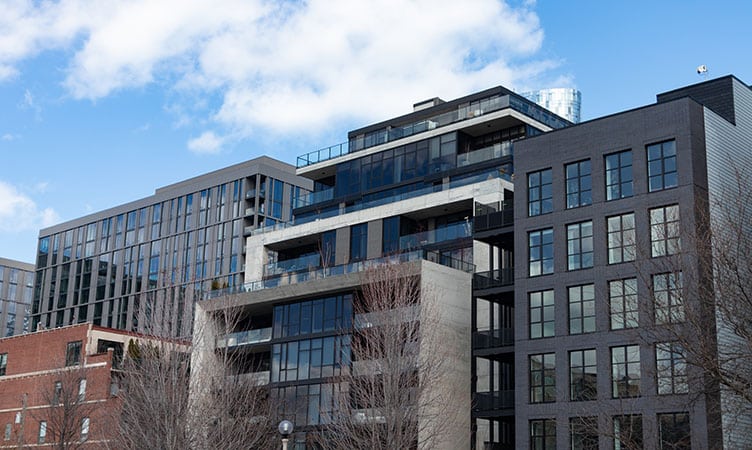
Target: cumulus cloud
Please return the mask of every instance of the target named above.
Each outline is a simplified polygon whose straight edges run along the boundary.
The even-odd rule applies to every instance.
[[[306,2],[261,0],[135,0],[124,2],[103,2],[95,0],[62,0],[58,2],[30,2],[17,0],[0,16],[0,80],[16,75],[18,62],[49,49],[64,49],[70,56],[63,83],[73,98],[95,100],[117,91],[160,82],[193,100],[198,94],[217,96],[219,104],[207,105],[201,113],[225,136],[247,136],[258,131],[281,133],[312,133],[343,117],[356,120],[369,120],[403,112],[414,102],[439,95],[449,98],[498,84],[523,89],[535,85],[534,78],[543,76],[557,63],[536,56],[545,36],[530,1],[513,6],[501,0],[440,0],[388,1],[310,0]],[[191,151],[216,152],[222,139],[213,132],[207,132],[189,142]]]
[[[59,215],[51,208],[41,208],[27,195],[23,193],[13,185],[0,181],[0,231],[20,232],[27,230],[36,230],[53,224],[59,222]]]
[[[208,131],[201,134],[199,137],[189,140],[187,146],[190,151],[197,154],[215,154],[220,152],[223,141],[222,138],[218,137],[214,132]]]

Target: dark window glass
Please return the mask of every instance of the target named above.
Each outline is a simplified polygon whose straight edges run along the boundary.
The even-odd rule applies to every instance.
[[[591,333],[595,331],[595,307],[594,284],[587,285],[568,287],[569,319],[569,334]]]
[[[528,174],[528,216],[534,216],[549,213],[553,211],[552,196],[552,169],[539,170],[541,171],[532,172]]]
[[[566,181],[566,200],[567,208],[573,208],[592,204],[591,166],[590,161],[588,160],[565,165]]]
[[[595,400],[597,397],[597,380],[596,349],[569,351],[570,369],[570,400],[575,401]]]
[[[676,187],[678,183],[676,159],[676,149],[674,140],[664,142],[647,146],[647,160],[648,166],[649,188],[650,192]]]
[[[570,419],[570,445],[572,450],[598,450],[598,437],[599,439],[597,417],[575,417]]]
[[[350,239],[350,262],[360,261],[366,259],[367,255],[367,231],[368,223],[353,225],[350,229],[351,234]]]
[[[689,414],[685,412],[678,412],[676,413],[658,414],[659,429],[660,435],[660,449],[681,450],[691,450],[691,440]]]
[[[556,421],[553,419],[538,419],[529,421],[530,433],[530,450],[556,450]]]
[[[643,440],[642,415],[621,415],[613,417],[613,427],[614,449],[618,450],[639,449],[643,448]]]
[[[0,355],[0,376],[4,376],[6,374],[7,364],[7,358],[8,354],[7,353],[3,353],[1,354]]]
[[[614,398],[627,397],[635,397],[640,396],[640,357],[638,345],[611,347],[611,354],[612,378],[612,395]]]
[[[82,341],[75,341],[67,343],[66,352],[66,356],[65,365],[70,366],[79,365],[81,358]]]
[[[611,154],[605,156],[606,194],[606,200],[614,200],[633,196],[632,154],[630,149],[622,152]]]
[[[529,233],[529,276],[536,276],[553,273],[554,269],[553,258],[553,229],[546,229],[544,230],[534,231]]]
[[[385,255],[395,254],[399,249],[400,227],[400,216],[396,216],[383,219],[382,246],[382,254]]]
[[[567,242],[568,264],[568,270],[574,270],[593,267],[593,232],[592,221],[587,221],[567,226]]]
[[[529,293],[529,331],[530,339],[534,339],[554,336],[555,330],[555,316],[554,293],[553,289],[548,291],[533,292]]]
[[[657,387],[658,394],[684,394],[688,393],[688,388],[687,367],[683,349],[680,344],[673,342],[669,343],[656,343]]]
[[[529,356],[529,372],[530,394],[530,402],[535,403],[554,402],[556,398],[555,373],[555,353],[547,353],[545,354],[537,354]]]

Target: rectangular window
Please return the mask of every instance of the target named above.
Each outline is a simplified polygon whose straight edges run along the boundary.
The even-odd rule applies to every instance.
[[[674,140],[670,140],[662,143],[654,144],[647,146],[647,155],[649,186],[649,191],[653,192],[665,189],[676,187],[678,183],[676,160],[676,149]]]
[[[66,358],[65,363],[66,367],[80,364],[82,343],[81,341],[76,341],[67,343],[66,354]]]
[[[605,156],[606,194],[606,200],[614,200],[633,196],[632,154],[631,150],[627,150]]]
[[[657,385],[658,394],[662,395],[667,394],[684,394],[688,393],[688,386],[687,369],[682,347],[677,343],[656,343]]]
[[[691,440],[689,414],[685,412],[674,413],[658,414],[658,419],[660,439],[660,450],[691,450]]]
[[[634,213],[628,213],[607,218],[608,263],[613,264],[631,261],[635,261],[635,232]]]
[[[89,417],[85,417],[82,419],[81,426],[81,440],[82,442],[87,440],[89,435],[90,419]]]
[[[86,379],[79,380],[78,398],[78,402],[81,402],[86,401],[85,400],[87,381]]]
[[[7,358],[8,354],[7,353],[3,353],[1,354],[0,355],[0,376],[4,376],[6,374],[7,362]]]
[[[650,210],[651,239],[651,253],[653,257],[663,256],[677,254],[680,250],[679,223],[679,209],[678,205],[672,205],[668,206],[656,208]]]
[[[585,268],[589,268],[593,266],[593,232],[592,221],[578,223],[567,226],[567,242],[568,264],[568,270],[576,270]]]
[[[683,302],[682,289],[683,282],[681,272],[658,274],[652,276],[653,294],[655,313],[655,324],[678,323],[684,322],[685,314]]]
[[[613,428],[614,450],[626,450],[639,449],[643,448],[643,440],[642,419],[642,415],[621,415],[613,417]]]
[[[6,441],[10,440],[11,436],[12,426],[9,422],[7,425],[6,423],[4,434],[4,440]]]
[[[556,399],[555,374],[555,353],[547,353],[545,354],[537,354],[529,356],[529,363],[530,403],[537,403],[554,402]]]
[[[536,276],[553,273],[554,269],[553,258],[553,229],[546,229],[544,230],[534,231],[529,233],[529,276]]]
[[[53,398],[51,404],[53,405],[57,405],[61,403],[62,386],[62,382],[60,381],[56,381],[54,385],[54,389]]]
[[[367,230],[368,224],[366,223],[351,226],[350,231],[351,234],[350,239],[350,262],[365,260],[367,256]]]
[[[628,346],[611,347],[612,385],[612,396],[615,398],[640,396],[640,357],[638,345],[630,345]]]
[[[382,229],[382,255],[392,255],[397,253],[399,249],[400,231],[400,217],[398,216],[383,218]]]
[[[535,216],[552,212],[553,208],[552,199],[552,169],[539,170],[541,171],[532,172],[528,174],[528,212],[529,216]]]
[[[45,443],[47,431],[47,422],[45,421],[40,421],[39,425],[38,438],[38,443],[41,444]]]
[[[598,430],[598,422],[597,417],[574,417],[570,419],[570,446],[571,450],[598,450],[598,441],[599,437]]]
[[[569,351],[570,373],[570,401],[580,401],[595,400],[597,397],[597,380],[596,349]]]
[[[556,423],[554,419],[538,419],[529,421],[530,433],[530,446],[531,450],[556,450]]]
[[[534,292],[529,293],[529,321],[530,339],[534,339],[554,336],[555,331],[554,294],[553,290]]]
[[[569,319],[569,334],[575,334],[587,333],[595,331],[595,309],[594,286],[592,283],[587,285],[568,287]]]
[[[565,167],[566,179],[566,200],[567,208],[573,208],[592,204],[591,169],[590,159],[566,165]]]
[[[614,330],[628,328],[634,328],[638,326],[638,311],[637,282],[634,277],[629,279],[615,280],[609,282],[609,297],[610,319],[611,329]]]

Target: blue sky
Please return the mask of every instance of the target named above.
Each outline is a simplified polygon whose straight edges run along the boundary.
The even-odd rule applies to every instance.
[[[708,65],[710,78],[730,74],[752,84],[751,35],[752,5],[742,1],[569,1],[427,0],[366,2],[347,0],[272,1],[264,0],[142,0],[103,2],[95,0],[28,1],[3,0],[0,22],[0,256],[33,262],[38,229],[152,194],[156,188],[264,154],[294,163],[297,155],[344,141],[348,130],[410,111],[413,102],[436,96],[449,99],[499,84],[521,91],[547,87],[570,86],[582,90],[584,120],[655,102],[655,94],[703,80],[694,71],[699,64]]]

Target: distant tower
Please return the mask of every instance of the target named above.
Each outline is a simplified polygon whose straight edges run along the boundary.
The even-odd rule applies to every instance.
[[[562,117],[574,123],[580,123],[581,97],[581,92],[573,88],[549,88],[520,94],[530,100]]]

